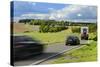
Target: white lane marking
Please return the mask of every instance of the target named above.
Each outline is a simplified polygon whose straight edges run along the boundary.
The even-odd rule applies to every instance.
[[[85,45],[81,46],[76,46],[71,48],[67,50],[63,50],[63,51],[56,54],[50,56],[46,58],[35,62],[29,65],[36,65],[41,63],[49,59],[61,54],[67,51],[69,51],[73,49],[74,48],[78,49],[84,47]]]

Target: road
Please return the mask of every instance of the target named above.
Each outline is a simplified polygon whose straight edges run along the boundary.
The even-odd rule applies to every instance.
[[[32,56],[26,59],[15,61],[14,64],[16,66],[20,66],[33,65],[39,64],[44,61],[48,61],[46,60],[51,59],[56,56],[61,56],[64,52],[68,51],[75,48],[81,47],[83,45],[71,46],[67,46],[63,43],[55,43],[57,44],[52,44],[45,47],[44,52],[44,53],[40,55],[33,57],[35,56]],[[86,42],[82,41],[81,41],[82,44]],[[43,64],[45,64],[44,62]],[[61,55],[61,53],[62,53],[62,54]],[[57,58],[58,57],[56,57],[56,58]]]

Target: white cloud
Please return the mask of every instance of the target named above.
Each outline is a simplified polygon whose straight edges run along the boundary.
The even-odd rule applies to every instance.
[[[52,8],[47,8],[52,11],[48,12],[50,13],[44,14],[36,14],[30,13],[21,15],[21,17],[25,18],[29,18],[40,19],[48,19],[61,20],[66,20],[67,19],[68,20],[69,19],[71,14],[83,11],[86,9],[87,9],[91,10],[89,9],[93,10],[95,8],[89,8],[89,6],[85,6],[75,5],[70,5],[68,6],[67,6],[59,10],[56,10]],[[80,13],[77,14],[78,17],[83,15]],[[95,14],[97,12],[94,11],[92,11],[95,16]]]
[[[69,15],[73,13],[77,12],[85,8],[87,8],[87,6],[83,6],[75,5],[72,5],[68,6],[62,9],[55,12],[50,13],[53,14],[57,17],[56,18],[62,19],[63,17],[63,19],[68,18],[69,18]]]
[[[54,10],[54,8],[47,8],[50,10]]]
[[[82,16],[82,14],[78,13],[80,14],[77,14],[78,17]]]
[[[34,6],[37,4],[34,2],[31,4]]]
[[[24,14],[20,16],[22,17],[29,18],[33,19],[31,18],[36,19],[44,19],[49,16],[47,15],[49,14],[36,14],[30,13],[28,14]]]

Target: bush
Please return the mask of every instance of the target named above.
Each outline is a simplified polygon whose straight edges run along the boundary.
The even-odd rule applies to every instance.
[[[89,36],[89,40],[92,40],[97,41],[97,33],[90,33]]]
[[[98,31],[97,30],[97,25],[95,24],[90,24],[89,27],[89,31],[90,33]]]
[[[24,33],[27,33],[31,31],[29,31],[24,31]]]
[[[92,39],[95,41],[97,41],[97,36],[96,36]]]
[[[35,23],[31,22],[28,24],[32,25]]]
[[[67,29],[67,27],[53,27],[55,26],[51,27],[53,26],[50,27],[50,25],[41,25],[39,29],[40,32],[45,32],[43,33],[50,32],[57,32]]]
[[[80,27],[72,27],[71,29],[73,33],[80,33],[80,29],[81,31]]]

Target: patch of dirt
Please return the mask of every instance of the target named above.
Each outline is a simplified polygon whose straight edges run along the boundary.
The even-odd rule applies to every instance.
[[[20,31],[20,33],[24,32],[28,32],[32,31],[31,25],[29,26],[23,23],[13,23],[13,32],[15,32],[19,33]]]

